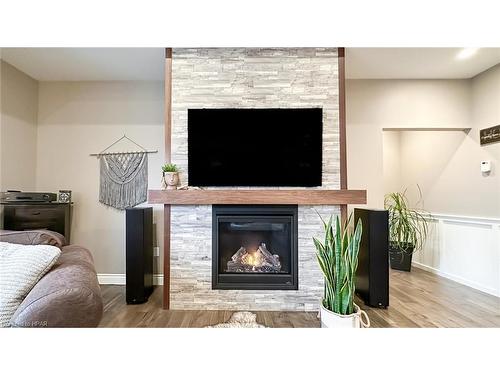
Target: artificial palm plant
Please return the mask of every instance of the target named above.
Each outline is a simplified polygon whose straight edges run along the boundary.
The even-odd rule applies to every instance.
[[[344,228],[341,228],[340,219],[336,217],[334,232],[332,225],[333,218],[331,216],[328,222],[323,221],[325,233],[324,243],[313,237],[314,244],[317,250],[317,258],[321,269],[325,278],[325,288],[324,297],[322,301],[324,307],[330,311],[342,315],[349,315],[355,312],[354,304],[355,286],[355,279],[358,262],[358,258],[362,229],[362,223],[359,219],[353,234],[347,229],[350,219],[345,223]]]
[[[412,254],[416,251],[420,250],[424,246],[429,230],[428,222],[432,217],[430,214],[423,211],[410,208],[406,193],[406,189],[402,192],[396,192],[385,195],[384,207],[389,211],[389,224],[390,258],[391,268],[410,272],[411,268]],[[419,187],[420,197],[420,203],[422,195]]]
[[[422,248],[427,237],[428,231],[428,222],[430,215],[421,210],[411,209],[406,195],[407,189],[402,192],[396,192],[385,195],[384,207],[389,211],[389,236],[392,247],[406,253],[412,253]]]

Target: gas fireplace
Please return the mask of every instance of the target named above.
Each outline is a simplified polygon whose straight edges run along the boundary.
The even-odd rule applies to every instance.
[[[213,212],[212,277],[212,289],[270,289],[283,290],[298,289],[297,212],[297,206],[291,205],[266,205],[262,206],[236,205],[215,205],[211,207]]]

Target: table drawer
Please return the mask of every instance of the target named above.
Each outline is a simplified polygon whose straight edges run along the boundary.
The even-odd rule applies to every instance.
[[[3,216],[3,228],[10,230],[21,230],[46,229],[57,232],[65,236],[69,242],[70,208],[70,204],[8,204],[2,206]]]

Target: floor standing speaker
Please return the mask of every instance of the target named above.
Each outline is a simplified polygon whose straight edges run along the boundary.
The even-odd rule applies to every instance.
[[[358,267],[356,275],[356,292],[366,305],[374,307],[385,307],[389,306],[389,262],[388,258],[389,244],[388,210],[376,210],[362,209],[354,208],[354,218],[356,224],[360,218],[363,226],[358,262]]]
[[[146,208],[132,208],[126,210],[126,304],[132,304],[143,303],[147,301],[153,290],[153,210],[151,206]]]

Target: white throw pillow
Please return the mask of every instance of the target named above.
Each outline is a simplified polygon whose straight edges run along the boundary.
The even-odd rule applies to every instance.
[[[47,245],[23,245],[0,242],[0,327],[9,327],[11,318],[21,303],[30,291],[35,285],[50,269],[56,262],[61,252],[58,247]]]

